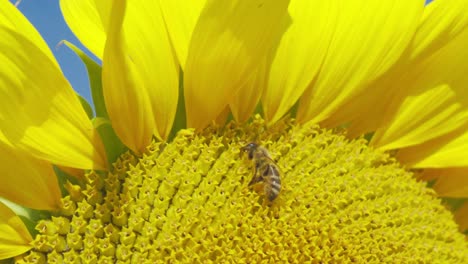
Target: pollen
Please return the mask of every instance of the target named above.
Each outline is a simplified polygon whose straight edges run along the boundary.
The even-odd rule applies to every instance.
[[[468,258],[468,248],[463,235],[459,232],[450,212],[445,209],[432,190],[416,180],[389,155],[370,148],[364,139],[348,140],[344,135],[312,125],[308,126],[299,125],[289,119],[267,128],[261,118],[257,116],[248,124],[231,123],[221,128],[211,127],[203,131],[181,130],[171,143],[153,142],[141,157],[128,153],[122,155],[109,173],[88,172],[80,184],[66,184],[69,195],[63,198],[63,209],[49,220],[43,220],[36,227],[38,232],[33,243],[34,249],[21,259],[20,263],[129,263],[289,263],[465,263]],[[240,149],[247,143],[253,141],[259,143],[269,151],[281,174],[281,192],[272,203],[247,185],[253,176],[253,164]]]

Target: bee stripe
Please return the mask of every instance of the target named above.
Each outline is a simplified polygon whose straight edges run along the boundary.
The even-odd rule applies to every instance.
[[[269,174],[270,180],[270,185],[268,197],[269,200],[272,201],[279,195],[281,188],[281,182],[279,172],[276,166],[272,165],[267,166],[269,167],[270,175]]]
[[[270,164],[268,164],[263,172],[263,176],[274,176],[279,177],[279,173],[276,167]]]
[[[277,166],[270,166],[272,171],[272,174],[278,177],[279,177],[279,172],[277,168],[275,167]]]
[[[272,186],[279,190],[281,188],[281,184],[279,182],[275,181],[273,181],[272,184]]]
[[[267,194],[269,200],[272,201],[278,196],[280,190],[278,189],[271,188]]]
[[[277,188],[273,188],[272,187],[271,192],[275,192],[273,193],[278,194],[280,191],[279,187],[277,190]]]

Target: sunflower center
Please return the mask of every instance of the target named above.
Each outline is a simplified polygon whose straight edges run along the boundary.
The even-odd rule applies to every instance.
[[[223,260],[233,263],[267,261],[280,263],[293,262],[386,262],[404,263],[408,261],[461,263],[467,256],[466,244],[450,215],[424,184],[417,182],[388,155],[369,148],[364,140],[348,141],[344,136],[313,126],[297,126],[292,119],[280,122],[272,128],[266,128],[262,119],[256,117],[250,124],[242,125],[231,123],[222,129],[210,128],[198,133],[188,130],[180,131],[172,143],[153,143],[141,158],[127,152],[114,165],[113,171],[105,175],[89,172],[82,187],[68,185],[69,195],[63,199],[63,211],[51,220],[40,222],[37,228],[40,232],[33,243],[35,247],[24,260],[28,262],[93,263],[114,263],[118,261],[165,263],[170,261],[192,263]],[[255,165],[240,148],[252,140],[267,149],[280,172],[281,192],[271,203],[262,191],[248,186],[253,176]]]

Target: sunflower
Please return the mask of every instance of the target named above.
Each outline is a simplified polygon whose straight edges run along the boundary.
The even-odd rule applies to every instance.
[[[61,0],[61,8],[67,24],[87,48],[103,62],[101,67],[70,43],[66,43],[85,61],[91,81],[95,116],[69,85],[48,47],[29,22],[7,1],[0,2],[1,60],[0,149],[2,176],[0,212],[0,258],[23,263],[109,263],[224,262],[399,263],[418,262],[463,263],[468,259],[468,252],[463,230],[468,207],[462,204],[455,216],[437,196],[466,198],[468,103],[466,71],[468,34],[468,4],[461,0],[439,0],[425,6],[423,1],[266,1],[260,0],[176,1],[93,1]],[[250,141],[263,147],[269,168],[278,168],[281,184],[278,197],[268,198],[268,175],[250,189],[249,182],[262,164],[242,151]]]

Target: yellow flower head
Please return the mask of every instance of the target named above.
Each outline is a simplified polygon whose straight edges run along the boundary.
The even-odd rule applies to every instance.
[[[280,122],[266,131],[262,120],[258,117],[249,125],[230,124],[221,130],[210,128],[199,133],[183,129],[170,144],[152,143],[140,159],[129,153],[123,155],[114,165],[114,169],[103,177],[93,172],[87,174],[84,187],[68,185],[70,196],[64,197],[65,206],[57,216],[38,224],[39,235],[34,239],[34,251],[25,258],[26,263],[45,258],[49,263],[87,261],[168,263],[172,261],[186,263],[201,263],[226,261],[230,263],[257,263],[263,261],[278,263],[339,262],[387,263],[430,262],[462,263],[468,256],[464,236],[459,233],[450,213],[443,208],[432,190],[417,182],[388,155],[369,148],[364,140],[349,141],[331,131],[321,130],[316,126],[299,128],[294,122]],[[258,139],[270,151],[281,172],[282,191],[272,204],[262,195],[246,187],[252,176],[253,165],[240,152],[240,146],[262,131]]]
[[[333,262],[391,263],[422,262],[461,263],[468,259],[467,244],[463,233],[468,206],[462,205],[456,215],[459,226],[437,195],[466,198],[468,103],[466,67],[468,60],[468,4],[463,0],[440,0],[425,6],[422,0],[401,1],[217,0],[104,1],[62,0],[60,4],[65,20],[76,35],[102,62],[102,68],[70,43],[64,42],[82,58],[89,71],[96,115],[83,110],[86,104],[73,92],[43,39],[9,1],[0,3],[0,149],[2,175],[0,213],[0,259],[14,258],[19,263],[176,262],[195,263],[218,262],[328,263]],[[261,146],[261,157],[248,157],[242,147],[252,141]],[[415,176],[433,183],[433,190]]]

